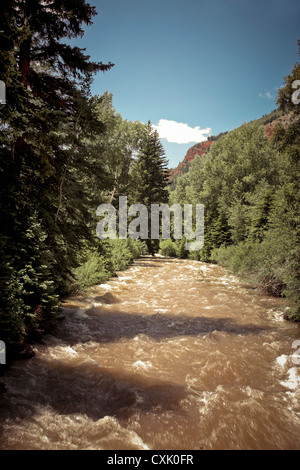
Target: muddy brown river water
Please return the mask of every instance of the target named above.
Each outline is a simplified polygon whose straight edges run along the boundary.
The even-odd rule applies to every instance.
[[[0,380],[2,395],[0,407],[1,449],[71,449],[136,450],[259,449],[300,449],[300,362],[293,344],[300,339],[300,325],[283,320],[284,301],[247,287],[220,267],[191,260],[178,260],[159,257],[144,257],[134,262],[132,266],[105,284],[94,287],[86,297],[69,298],[64,304],[64,320],[60,321],[55,335],[45,335],[41,344],[35,345],[35,358],[15,362]]]

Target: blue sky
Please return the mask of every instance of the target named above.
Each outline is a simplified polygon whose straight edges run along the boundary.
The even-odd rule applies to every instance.
[[[171,167],[176,166],[184,157],[187,149],[210,134],[214,135],[237,127],[243,123],[258,118],[274,109],[277,90],[283,83],[283,79],[291,70],[298,57],[297,41],[300,37],[300,0],[105,0],[89,0],[90,4],[95,6],[98,14],[94,19],[93,25],[87,28],[84,37],[75,41],[79,47],[84,47],[93,60],[99,60],[105,63],[111,61],[116,65],[109,71],[95,75],[91,93],[100,95],[107,90],[113,94],[113,105],[125,120],[149,121],[158,128]]]

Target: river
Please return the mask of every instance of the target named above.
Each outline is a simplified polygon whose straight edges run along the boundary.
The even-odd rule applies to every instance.
[[[0,377],[1,402],[0,407],[1,449],[21,450],[50,449],[156,450],[241,449],[300,449],[300,366],[294,342],[300,339],[299,325],[283,319],[284,300],[269,296],[242,283],[219,266],[188,260],[173,259],[156,256],[140,258],[105,284],[92,288],[88,295],[69,298],[64,302],[62,319],[53,335],[45,335],[41,343],[34,346],[35,358],[15,361],[8,371]]]

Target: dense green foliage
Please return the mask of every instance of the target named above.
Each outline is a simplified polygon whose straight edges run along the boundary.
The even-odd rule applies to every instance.
[[[186,240],[184,237],[180,240],[173,241],[170,239],[161,240],[160,244],[159,251],[162,255],[170,257],[185,258],[187,255],[186,244]]]
[[[205,204],[205,240],[203,248],[199,252],[189,253],[190,257],[198,260],[218,262],[258,286],[273,294],[285,296],[291,303],[288,318],[300,321],[300,192],[299,188],[300,174],[300,132],[299,105],[295,105],[291,100],[294,80],[299,80],[300,65],[296,63],[291,75],[285,78],[286,85],[278,93],[279,112],[273,116],[282,116],[282,111],[293,113],[288,126],[276,125],[271,139],[267,135],[261,120],[245,124],[223,136],[213,143],[208,154],[204,158],[196,157],[188,173],[178,178],[176,188],[170,194],[170,202]],[[172,245],[163,242],[162,249],[174,253],[171,249]]]
[[[73,283],[70,287],[71,290],[79,292],[94,285],[102,283],[114,275],[116,271],[124,270],[131,264],[133,260],[148,252],[145,245],[141,240],[132,240],[129,238],[125,240],[121,239],[109,240],[105,243],[98,243],[95,249],[82,250],[80,257],[80,265],[74,270],[75,278]]]
[[[82,135],[91,136],[103,128],[102,123],[94,118],[93,111],[89,104],[88,87],[93,73],[111,68],[111,64],[94,63],[78,48],[63,44],[62,39],[75,37],[83,33],[82,24],[90,24],[95,10],[83,1],[77,1],[76,15],[70,2],[59,1],[49,4],[40,0],[22,1],[3,1],[0,28],[3,47],[0,57],[1,65],[1,79],[7,86],[7,104],[0,107],[1,129],[0,207],[1,223],[0,267],[1,273],[1,338],[9,345],[22,345],[24,339],[34,331],[48,327],[55,318],[59,305],[59,296],[66,290],[77,261],[77,254],[81,247],[83,238],[90,238],[90,232],[87,221],[90,208],[87,195],[88,189],[83,180],[89,169],[90,162],[85,161],[82,149]],[[100,174],[100,164],[94,168],[94,174]]]

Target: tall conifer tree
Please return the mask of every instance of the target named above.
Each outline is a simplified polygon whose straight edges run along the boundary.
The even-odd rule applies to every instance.
[[[76,262],[76,254],[82,238],[88,236],[89,232],[87,224],[88,198],[83,196],[83,192],[88,190],[82,184],[83,172],[88,170],[82,149],[82,137],[100,131],[102,127],[89,103],[89,87],[94,73],[111,69],[112,63],[92,62],[82,49],[63,42],[64,38],[71,39],[83,35],[83,24],[90,25],[96,9],[83,0],[3,0],[1,4],[0,31],[1,50],[0,55],[0,79],[6,84],[6,104],[0,106],[1,155],[0,164],[0,206],[1,228],[0,255],[0,325],[1,337],[8,345],[20,342],[36,327],[42,328],[51,322],[58,307],[58,296],[63,291],[67,276]],[[101,163],[93,171],[101,172]]]
[[[149,223],[149,230],[147,244],[148,249],[151,254],[158,250],[158,240],[151,240],[150,234],[151,234],[150,226],[151,222],[151,204],[160,204],[168,202],[168,192],[167,188],[168,182],[167,158],[166,160],[164,149],[160,141],[157,131],[153,129],[149,120],[146,134],[139,153],[136,160],[133,165],[131,173],[132,187],[131,202],[145,205],[148,211]]]

